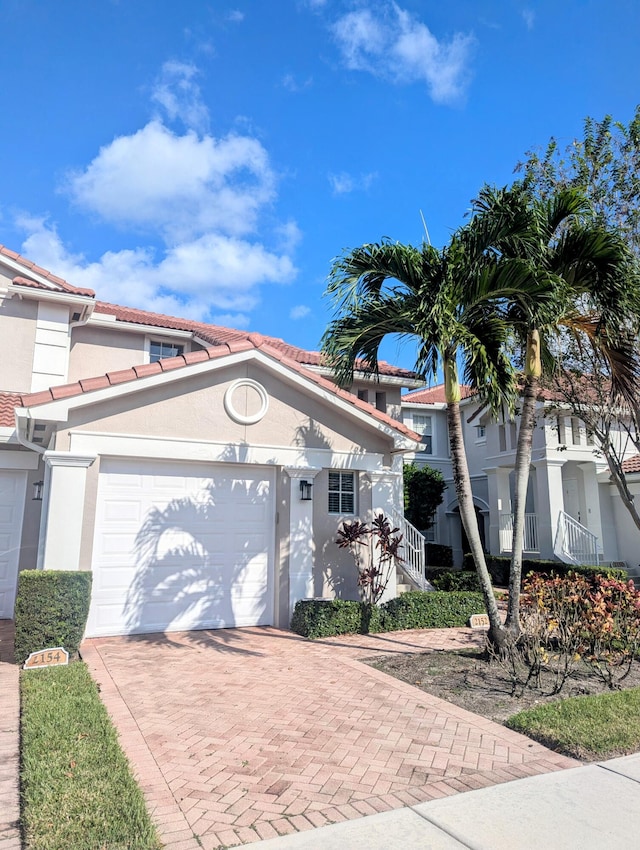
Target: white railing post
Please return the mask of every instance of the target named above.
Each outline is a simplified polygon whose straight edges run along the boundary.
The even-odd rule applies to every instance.
[[[400,555],[403,560],[398,565],[420,589],[425,590],[429,588],[425,575],[425,537],[394,508],[392,514],[393,525],[397,527],[403,536]]]
[[[539,552],[538,533],[538,521],[537,514],[525,514],[524,534],[523,545],[523,551],[535,553]],[[513,523],[513,515],[508,513],[500,515],[500,546],[501,552],[512,552]]]
[[[567,513],[562,510],[558,517],[558,524],[555,539],[554,551],[557,557],[564,562],[585,565],[592,564],[596,565],[599,563],[598,544],[598,537]]]

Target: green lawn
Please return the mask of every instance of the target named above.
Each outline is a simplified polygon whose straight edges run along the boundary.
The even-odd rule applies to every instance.
[[[85,665],[76,663],[66,667],[26,671],[21,674],[21,765],[22,820],[27,850],[150,850],[156,850],[161,846],[155,829],[147,812],[141,791],[133,778],[111,722]]]
[[[604,759],[640,750],[640,688],[591,696],[580,696],[542,705],[521,712],[508,719],[507,724],[510,728],[523,733],[552,748],[571,756],[584,759]]]

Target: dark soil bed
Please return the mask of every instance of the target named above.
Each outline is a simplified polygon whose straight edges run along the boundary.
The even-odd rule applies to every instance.
[[[548,674],[542,677],[540,688],[517,688],[517,693],[513,696],[513,685],[507,669],[496,661],[489,662],[481,648],[451,652],[439,651],[374,658],[367,661],[374,667],[398,679],[477,714],[503,724],[511,716],[526,709],[568,697],[611,692],[599,676],[581,665],[566,682],[560,694],[553,694],[554,678]],[[626,689],[640,687],[640,664],[636,663],[619,687]],[[589,754],[583,754],[582,758],[589,759]]]

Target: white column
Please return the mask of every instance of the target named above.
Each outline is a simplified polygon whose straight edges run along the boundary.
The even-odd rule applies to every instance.
[[[403,490],[401,474],[391,469],[369,472],[368,476],[371,482],[371,489],[372,519],[381,512],[393,523],[393,509],[404,516]],[[397,596],[396,572],[393,568],[385,591],[379,602],[382,603]],[[399,455],[400,465],[403,459]],[[374,550],[374,559],[377,557]]]
[[[554,559],[554,544],[560,512],[564,510],[562,471],[564,460],[554,460],[546,459],[532,463],[536,470],[536,510],[538,526],[538,539],[541,559]]]
[[[51,451],[44,454],[45,466],[45,485],[39,543],[38,562],[38,569],[75,570],[79,569],[81,539],[84,513],[86,470],[94,461],[96,456],[76,455],[63,452]]]
[[[489,550],[492,555],[501,555],[500,526],[500,514],[511,514],[510,479],[509,481],[510,469],[505,467],[492,467],[482,470],[487,474],[488,488],[488,497],[490,509],[489,538]]]
[[[603,538],[602,521],[600,503],[600,492],[597,477],[597,471],[596,464],[592,461],[578,464],[583,473],[584,495],[586,511],[583,523],[598,539],[598,549],[599,553],[603,553]]]
[[[289,614],[291,615],[297,600],[312,597],[314,585],[313,578],[314,556],[313,503],[313,488],[311,500],[301,500],[300,481],[312,482],[321,469],[316,468],[284,467],[290,478],[290,487],[289,570]]]

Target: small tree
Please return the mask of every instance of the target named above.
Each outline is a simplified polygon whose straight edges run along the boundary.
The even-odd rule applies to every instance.
[[[429,529],[432,525],[436,511],[443,500],[443,496],[446,485],[442,473],[427,466],[418,466],[414,463],[404,465],[404,511],[406,519],[414,526],[422,531]]]
[[[378,603],[387,587],[396,563],[403,560],[399,554],[399,550],[402,546],[403,534],[398,534],[399,528],[393,527],[387,517],[382,514],[377,514],[370,527],[358,520],[344,521],[338,531],[336,542],[339,548],[348,549],[352,554],[358,574],[358,585],[364,602],[373,605]]]

